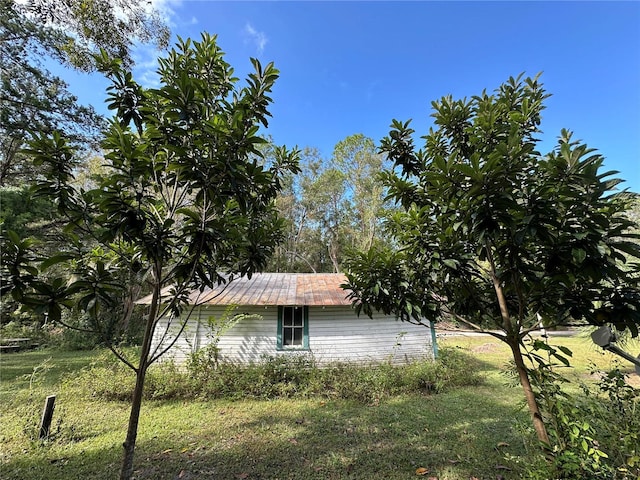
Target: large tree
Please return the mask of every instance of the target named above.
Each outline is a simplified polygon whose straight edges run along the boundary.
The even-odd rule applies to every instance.
[[[637,336],[640,323],[640,291],[637,280],[638,265],[624,267],[625,253],[636,259],[640,257],[640,247],[633,242],[632,223],[626,216],[628,196],[614,193],[619,181],[610,177],[616,172],[601,172],[604,158],[563,130],[553,151],[543,156],[536,149],[542,112],[547,94],[538,78],[510,78],[491,95],[485,92],[468,100],[446,97],[432,103],[435,127],[425,137],[425,148],[416,151],[409,123],[394,121],[389,136],[382,141],[381,149],[399,169],[382,175],[392,197],[403,208],[388,221],[399,249],[375,249],[355,255],[348,264],[348,285],[358,309],[370,314],[373,308],[397,314],[401,319],[416,322],[441,319],[445,313],[480,331],[487,331],[509,345],[539,440],[549,442],[523,357],[523,339],[539,325],[539,316],[550,326],[580,321],[596,325],[610,323]]]
[[[335,145],[331,164],[344,175],[345,192],[348,201],[349,209],[347,213],[351,221],[349,226],[352,246],[362,249],[369,249],[376,240],[382,238],[381,225],[381,219],[384,213],[385,201],[385,191],[384,186],[377,175],[388,162],[377,150],[373,140],[361,134],[355,134],[347,137]]]
[[[103,49],[113,58],[120,58],[126,66],[132,63],[131,52],[134,42],[151,43],[163,49],[168,43],[169,32],[159,13],[146,3],[134,0],[30,0],[19,2],[12,0],[0,0],[0,126],[0,186],[8,184],[16,185],[33,179],[36,173],[20,153],[23,143],[29,132],[41,132],[64,131],[69,138],[87,148],[93,147],[102,124],[93,107],[80,105],[66,83],[47,69],[45,60],[50,59],[68,67],[84,71],[95,70],[94,54]]]
[[[12,232],[3,240],[2,289],[22,303],[60,322],[64,307],[80,309],[116,355],[135,372],[136,380],[120,478],[130,479],[145,378],[148,367],[164,353],[151,345],[157,320],[163,316],[183,325],[198,302],[197,295],[189,298],[189,293],[262,270],[280,238],[282,224],[273,205],[284,175],[297,172],[297,154],[279,146],[268,165],[257,147],[264,141],[258,134],[260,126],[267,126],[269,94],[279,72],[270,64],[264,67],[255,59],[245,87],[237,88],[232,68],[226,63],[214,37],[204,34],[200,42],[182,41],[159,62],[160,88],[144,89],[120,63],[103,54],[101,68],[114,83],[109,88],[110,107],[116,111],[102,143],[108,168],[95,180],[96,187],[87,191],[74,184],[73,149],[60,134],[35,136],[27,152],[46,177],[36,188],[37,194],[54,198],[60,213],[68,219],[68,247],[57,256],[38,260],[31,251],[32,241],[20,239]],[[112,322],[104,312],[112,309],[115,299],[123,298],[142,285],[151,293],[139,360],[130,359],[118,347],[118,326],[126,322]],[[91,236],[92,242],[77,240]]]
[[[382,241],[386,238],[380,220],[388,206],[384,199],[385,191],[378,174],[386,162],[383,156],[377,153],[373,140],[361,134],[354,134],[338,142],[330,159],[324,158],[316,148],[305,148],[301,156],[302,173],[288,179],[278,199],[278,207],[287,222],[287,237],[271,264],[275,270],[293,271],[336,272],[341,271],[345,252],[352,248],[369,248],[373,243]]]

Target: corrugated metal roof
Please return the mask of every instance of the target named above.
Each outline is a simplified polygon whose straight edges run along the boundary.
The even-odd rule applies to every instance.
[[[349,292],[339,286],[347,281],[344,274],[262,273],[253,275],[251,279],[245,277],[236,279],[213,289],[206,289],[202,292],[196,291],[190,294],[191,303],[206,305],[252,305],[267,306],[287,305],[332,306],[348,305],[352,303],[346,298]],[[143,304],[149,303],[150,298],[146,297],[136,302]]]

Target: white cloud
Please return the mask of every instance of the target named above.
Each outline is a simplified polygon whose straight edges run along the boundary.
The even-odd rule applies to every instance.
[[[267,43],[268,39],[265,33],[257,30],[248,22],[245,26],[244,33],[249,37],[247,41],[251,41],[255,44],[259,54],[262,54]]]
[[[145,88],[156,88],[160,86],[160,79],[157,73],[158,63],[158,57],[162,56],[166,53],[149,44],[144,44],[136,42],[132,51],[133,59],[135,63],[133,68],[134,74],[134,79]],[[183,0],[149,0],[146,5],[148,10],[154,9],[173,32],[180,23],[184,23],[175,11],[183,4]],[[188,21],[192,24],[198,22],[194,17]]]
[[[163,53],[149,45],[137,43],[133,52],[134,68],[133,66],[134,79],[145,88],[157,88],[160,84],[158,75],[156,71],[158,67],[158,58]]]
[[[159,13],[161,17],[167,24],[171,28],[175,28],[176,24],[174,20],[176,16],[174,8],[182,5],[182,0],[151,0],[147,2],[147,9],[155,9]]]

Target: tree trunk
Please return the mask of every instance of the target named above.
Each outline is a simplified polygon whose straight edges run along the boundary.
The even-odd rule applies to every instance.
[[[487,254],[491,267],[491,275],[501,313],[503,330],[506,334],[505,342],[510,346],[521,386],[522,386],[538,439],[545,444],[549,445],[549,440],[548,436],[537,401],[534,394],[520,348],[519,324],[514,325],[511,320],[507,302],[501,283],[496,274],[495,264],[490,245],[487,239],[485,245],[486,245]]]
[[[538,440],[549,446],[549,439],[543,419],[533,390],[523,358],[518,339],[509,336],[506,341],[511,349],[520,383],[523,389],[533,424]]]
[[[151,346],[154,327],[157,313],[160,294],[160,286],[154,286],[153,296],[147,320],[139,362],[138,368],[136,371],[136,384],[134,389],[127,433],[126,439],[123,445],[124,449],[123,459],[120,476],[120,480],[130,480],[133,472],[133,461],[143,394],[144,385],[148,364],[148,359]]]
[[[144,368],[139,368],[137,372],[136,383],[133,395],[128,427],[126,439],[123,445],[124,449],[123,463],[121,469],[120,480],[128,480],[132,477],[135,446],[137,437],[137,433],[143,393],[144,382],[146,374],[146,367]]]

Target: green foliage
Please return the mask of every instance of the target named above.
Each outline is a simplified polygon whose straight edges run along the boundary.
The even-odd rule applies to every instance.
[[[47,229],[55,215],[55,205],[43,198],[32,198],[28,187],[6,187],[0,189],[0,224],[2,229],[15,231],[20,237],[24,238],[30,236],[46,237]]]
[[[271,263],[271,270],[293,272],[341,272],[346,251],[352,248],[367,248],[374,244],[386,240],[381,218],[388,207],[383,186],[377,174],[386,163],[383,156],[377,153],[373,140],[359,133],[347,137],[336,144],[331,159],[323,158],[317,149],[305,148],[302,154],[302,173],[288,179],[277,201],[278,208],[286,222],[286,236]]]
[[[253,398],[262,399],[323,397],[321,398],[353,400],[369,404],[395,395],[416,393],[427,394],[444,392],[460,386],[479,385],[483,380],[474,369],[469,368],[469,357],[456,349],[444,348],[436,362],[417,362],[406,365],[385,364],[368,366],[345,364],[335,364],[321,368],[315,365],[312,358],[303,355],[295,356],[266,357],[260,362],[247,367],[225,363],[207,362],[197,351],[182,369],[169,361],[150,368],[145,389],[145,397],[151,399],[187,399],[191,398],[208,399],[220,398],[233,399]],[[87,396],[110,400],[127,401],[135,384],[124,365],[103,356],[82,372],[67,380],[70,384],[80,387]]]
[[[551,440],[549,450],[552,460],[553,478],[633,479],[640,475],[639,455],[638,455],[640,419],[637,414],[640,403],[640,391],[627,383],[624,375],[618,368],[608,372],[591,372],[600,377],[595,387],[582,383],[582,394],[571,394],[563,387],[568,381],[557,371],[557,367],[544,358],[545,354],[560,360],[564,366],[569,366],[565,355],[571,356],[567,347],[553,347],[537,340],[527,355],[535,366],[529,372]],[[562,348],[562,355],[557,349]]]
[[[114,82],[109,91],[111,107],[118,112],[103,143],[108,170],[98,179],[97,187],[88,191],[78,190],[73,183],[73,149],[59,133],[36,136],[27,152],[47,177],[34,189],[38,196],[55,199],[59,213],[69,219],[67,250],[40,263],[42,270],[61,269],[74,273],[70,278],[54,277],[47,282],[35,281],[33,259],[27,255],[28,248],[9,235],[5,237],[7,250],[17,252],[2,263],[8,270],[4,287],[12,290],[12,295],[55,321],[61,320],[61,307],[74,305],[90,316],[105,340],[112,338],[114,326],[106,320],[98,326],[102,312],[112,309],[117,295],[152,275],[156,292],[169,285],[179,285],[166,311],[178,312],[186,302],[185,293],[192,288],[225,281],[219,272],[246,275],[263,268],[280,234],[280,223],[272,203],[281,184],[280,175],[297,171],[295,155],[278,148],[276,158],[268,168],[260,162],[256,122],[266,125],[268,94],[278,74],[271,64],[264,68],[254,61],[256,73],[249,75],[247,87],[235,91],[231,67],[225,63],[214,38],[204,35],[202,42],[183,41],[160,64],[159,72],[164,86],[157,90],[144,91],[120,65],[103,54],[100,67]],[[98,249],[78,239],[89,233],[102,247]]]
[[[159,11],[154,8],[132,0],[93,0],[89,2],[78,0],[67,0],[63,2],[52,2],[48,0],[28,0],[12,7],[31,19],[47,33],[46,41],[40,40],[42,48],[60,62],[85,71],[95,68],[95,61],[91,55],[101,49],[106,50],[112,58],[121,58],[127,65],[132,65],[131,50],[135,42],[152,44],[158,48],[165,48],[168,44],[170,32]],[[10,4],[17,3],[10,0]]]
[[[393,122],[391,134],[382,141],[381,151],[387,153],[400,172],[388,171],[382,175],[391,195],[404,209],[388,221],[402,253],[396,255],[394,270],[405,273],[399,278],[418,292],[403,302],[414,304],[409,317],[437,319],[439,311],[431,306],[438,302],[452,312],[487,328],[519,331],[536,325],[539,313],[552,325],[575,319],[595,324],[610,322],[636,333],[640,318],[640,293],[628,270],[622,269],[626,254],[640,258],[640,247],[634,242],[633,223],[626,216],[629,196],[612,193],[621,180],[608,178],[615,172],[600,172],[604,158],[582,143],[574,141],[570,132],[563,129],[556,148],[545,156],[536,151],[543,102],[548,96],[538,78],[511,78],[491,95],[485,93],[462,101],[446,97],[433,103],[435,127],[425,138],[425,148],[415,151],[410,123]],[[362,278],[376,275],[379,262],[370,264],[376,256],[362,253],[349,262],[349,286],[354,286],[353,302],[363,301],[364,287],[369,295],[364,300],[377,308],[388,308],[388,298],[378,298]],[[405,306],[394,306],[400,315],[407,315]]]
[[[382,140],[381,147],[396,168],[381,174],[390,196],[402,208],[387,221],[398,248],[355,253],[347,263],[347,284],[355,307],[370,315],[375,310],[393,312],[404,321],[439,321],[445,314],[476,330],[489,330],[510,346],[538,438],[543,444],[549,441],[521,354],[522,339],[543,322],[550,327],[576,321],[596,325],[610,323],[637,336],[640,324],[640,289],[637,281],[640,253],[633,221],[628,218],[630,195],[614,192],[622,180],[610,177],[617,172],[600,172],[604,158],[562,129],[556,148],[544,156],[537,149],[542,110],[548,95],[538,78],[518,77],[507,80],[491,95],[485,91],[469,99],[454,100],[450,95],[432,103],[434,126],[424,138],[424,147],[416,151],[410,122],[392,121],[390,136]],[[636,262],[627,267],[628,258]]]
[[[221,337],[231,328],[239,322],[246,318],[261,318],[259,315],[235,314],[237,306],[231,305],[226,307],[222,315],[218,318],[211,316],[207,318],[207,341],[205,346],[196,350],[188,357],[186,367],[195,378],[201,379],[211,374],[218,367],[220,359],[218,343]]]
[[[113,83],[107,90],[109,106],[115,113],[100,144],[104,150],[105,169],[89,190],[84,190],[75,179],[75,148],[60,131],[35,133],[25,152],[44,175],[34,188],[35,195],[52,199],[68,224],[64,231],[67,244],[58,254],[43,259],[33,256],[29,244],[10,231],[3,237],[3,248],[10,253],[2,271],[3,294],[10,293],[16,301],[57,323],[66,325],[63,312],[69,309],[87,317],[87,324],[137,376],[122,473],[122,479],[130,479],[142,391],[147,369],[163,352],[150,353],[152,334],[158,318],[164,315],[172,320],[185,321],[199,302],[189,294],[263,269],[283,233],[274,203],[284,176],[298,172],[297,153],[277,146],[268,165],[257,146],[265,141],[258,134],[260,126],[267,127],[271,91],[280,72],[270,63],[264,67],[252,58],[253,71],[241,89],[215,38],[204,33],[200,41],[180,40],[165,58],[159,59],[160,88],[144,90],[124,67],[104,50],[96,58],[99,68]],[[132,322],[134,300],[143,290],[151,293],[138,364],[122,355],[118,347]]]
[[[3,128],[0,138],[0,185],[21,185],[25,182],[29,183],[38,177],[38,172],[20,151],[30,132],[50,133],[56,129],[62,130],[75,141],[87,146],[95,139],[102,122],[92,107],[80,106],[64,81],[50,73],[44,65],[43,59],[50,55],[61,61],[61,50],[71,36],[29,16],[25,5],[11,0],[1,0],[0,5],[0,53],[3,63],[1,76],[2,88],[2,101],[0,105],[0,117]],[[61,2],[50,2],[51,6]]]

